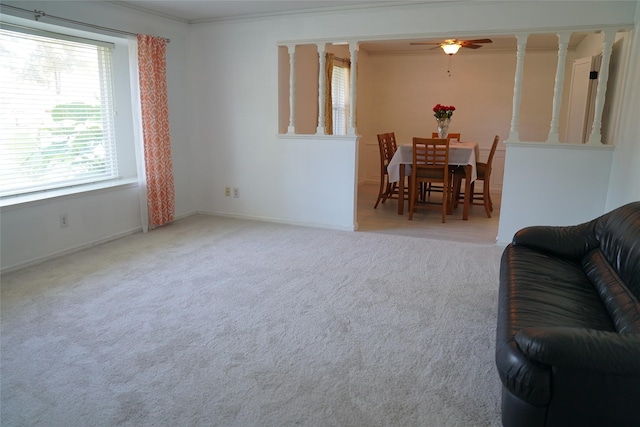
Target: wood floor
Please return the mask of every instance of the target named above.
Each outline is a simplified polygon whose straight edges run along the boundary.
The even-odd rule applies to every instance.
[[[483,206],[476,205],[471,206],[468,220],[462,220],[462,205],[458,206],[451,215],[447,215],[445,224],[441,223],[441,211],[439,205],[430,205],[425,211],[424,207],[413,214],[413,220],[409,221],[407,213],[408,207],[405,203],[405,213],[401,216],[397,214],[398,200],[388,200],[384,204],[380,203],[376,209],[372,208],[377,200],[378,184],[362,184],[358,190],[358,201],[357,210],[358,232],[367,232],[438,239],[486,244],[496,244],[500,210],[500,194],[491,193],[494,206],[491,219],[487,217]]]

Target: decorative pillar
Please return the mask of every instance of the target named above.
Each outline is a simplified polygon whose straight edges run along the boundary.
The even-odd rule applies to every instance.
[[[319,68],[318,105],[318,109],[319,113],[318,118],[318,124],[317,128],[316,135],[325,135],[325,115],[324,111],[325,97],[325,74],[326,54],[325,56],[326,43],[318,43],[317,46],[318,50],[319,62]]]
[[[559,143],[559,118],[562,98],[567,51],[571,33],[559,33],[558,36],[559,40],[558,57],[558,61],[555,79],[554,95],[553,104],[551,124],[547,142],[552,143]]]
[[[613,44],[617,31],[613,30],[604,30],[604,36],[601,67],[598,76],[598,80],[594,110],[594,118],[590,137],[587,144],[592,145],[602,144],[601,132],[602,116],[608,79],[610,58]]]
[[[349,110],[349,122],[347,132],[348,135],[356,135],[356,99],[357,89],[356,91],[357,77],[358,55],[359,45],[357,42],[349,43],[350,55],[350,60],[351,64],[350,69],[350,90],[349,99],[350,103]]]
[[[514,85],[514,89],[512,118],[509,139],[511,141],[519,141],[519,112],[521,100],[522,82],[525,51],[528,34],[517,34],[517,60]]]
[[[295,133],[295,67],[296,63],[295,50],[295,44],[287,45],[289,55],[290,65],[289,91],[289,95],[290,113],[289,120],[288,133],[291,134]]]

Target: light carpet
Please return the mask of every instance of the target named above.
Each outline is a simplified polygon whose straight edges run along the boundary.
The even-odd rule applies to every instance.
[[[1,424],[10,426],[499,426],[500,384],[494,363],[499,261],[502,247],[367,233],[335,231],[200,215],[193,216],[149,233],[133,235],[2,276],[1,291]]]

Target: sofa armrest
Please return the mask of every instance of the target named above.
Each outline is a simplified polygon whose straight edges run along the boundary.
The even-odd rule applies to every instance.
[[[599,246],[599,243],[595,235],[595,228],[596,220],[573,226],[532,226],[521,229],[514,235],[512,243],[515,246],[524,246],[560,257],[575,260],[579,260],[589,251]]]
[[[516,342],[523,353],[528,357],[539,362],[554,366],[588,370],[606,374],[640,376],[640,334],[626,334],[588,329],[561,327],[540,327],[536,328],[526,328],[519,331],[515,337]]]

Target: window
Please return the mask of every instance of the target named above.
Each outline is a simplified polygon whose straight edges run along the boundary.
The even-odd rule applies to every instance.
[[[4,25],[0,32],[0,196],[11,196],[117,178],[119,174],[115,134],[111,60],[113,45],[64,35]]]
[[[348,105],[349,81],[349,68],[343,66],[333,65],[332,82],[332,104],[333,120],[333,135],[346,135],[347,131]]]

